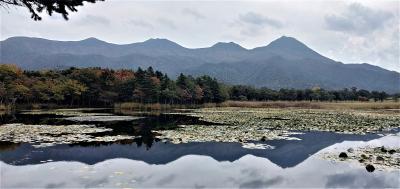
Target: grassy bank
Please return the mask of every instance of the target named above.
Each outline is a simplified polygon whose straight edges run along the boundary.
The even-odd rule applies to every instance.
[[[62,109],[66,108],[70,109],[79,108],[111,108],[114,106],[110,105],[99,105],[95,106],[81,105],[71,105],[65,104],[45,103],[35,103],[27,104],[29,103],[25,103],[21,104],[17,104],[12,106],[12,105],[4,106],[6,110],[31,110],[50,109]],[[0,106],[0,112],[2,109],[1,104]]]
[[[178,109],[199,108],[222,107],[232,107],[255,108],[290,108],[313,109],[338,109],[369,110],[392,109],[400,109],[400,103],[392,101],[376,102],[362,102],[356,101],[334,102],[320,102],[298,101],[227,101],[218,104],[214,103],[198,104],[186,104],[182,105],[178,104],[170,105],[172,104],[161,104],[157,103],[151,104],[131,103],[131,102],[115,104],[115,108],[123,109],[128,110],[134,110],[138,109],[143,110],[159,110]]]
[[[163,104],[157,103],[147,104],[130,102],[126,102],[124,103],[116,103],[114,106],[114,108],[127,110],[161,110],[180,109],[188,109],[199,108],[216,107],[219,105],[215,103],[195,104]]]
[[[0,104],[0,115],[3,115],[9,113],[12,109],[12,107],[8,105],[2,104]]]
[[[236,107],[218,107],[214,108],[203,108],[194,110],[186,115],[199,118],[198,119],[212,124],[208,125],[183,125],[177,129],[173,130],[164,130],[156,131],[162,136],[159,138],[166,138],[171,139],[174,143],[197,142],[238,142],[261,141],[281,139],[292,140],[299,139],[291,136],[297,132],[320,131],[362,135],[370,133],[378,133],[400,127],[400,116],[396,113],[390,111],[376,110],[372,111],[370,110],[318,109],[290,108],[258,108]]]
[[[114,104],[114,108],[118,109],[129,110],[159,110],[182,109],[204,108],[219,107],[232,107],[255,108],[290,108],[313,109],[338,109],[369,110],[392,109],[396,109],[400,110],[400,102],[388,101],[381,102],[371,102],[373,101],[365,102],[354,101],[332,102],[320,102],[298,101],[226,101],[222,103],[188,104],[163,104],[157,103],[147,104],[131,102],[119,103]],[[12,109],[44,109],[67,108],[81,108],[81,106],[74,106],[51,104],[18,104],[15,108],[8,105],[0,104],[0,111],[8,111]]]
[[[334,102],[320,102],[298,101],[227,101],[217,105],[223,107],[236,107],[259,108],[294,108],[317,109],[343,109],[366,110],[390,109],[400,109],[400,103],[392,101],[376,102],[360,102],[356,101]]]
[[[12,107],[10,105],[0,104],[0,111],[8,111],[12,109]]]

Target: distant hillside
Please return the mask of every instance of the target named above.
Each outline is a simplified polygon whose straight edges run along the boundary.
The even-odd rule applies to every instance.
[[[246,49],[235,43],[224,43],[220,42],[208,48],[189,49],[166,39],[150,39],[143,42],[121,45],[108,43],[95,38],[91,38],[80,41],[56,41],[37,38],[19,37],[13,37],[0,42],[1,52],[1,63],[13,63],[25,69],[38,70],[36,69],[65,68],[72,66],[82,67],[132,68],[152,66],[174,77],[182,72],[187,74],[198,75],[206,74],[228,83],[253,85],[259,87],[263,86],[275,89],[284,88],[307,88],[318,86],[329,89],[337,89],[355,87],[370,90],[383,90],[387,92],[400,92],[400,73],[367,64],[344,64],[330,59],[321,55],[294,38],[284,36],[265,46],[252,49]]]

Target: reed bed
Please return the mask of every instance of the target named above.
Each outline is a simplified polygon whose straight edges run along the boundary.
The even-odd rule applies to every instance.
[[[258,108],[291,108],[314,109],[342,109],[365,110],[378,110],[385,109],[400,110],[400,103],[395,101],[373,102],[360,102],[356,101],[334,102],[320,102],[298,101],[227,101],[217,105],[223,107],[235,107]]]
[[[150,103],[146,103],[148,104],[140,103],[130,102],[127,102],[123,103],[117,103],[113,106],[117,109],[130,110],[144,110],[153,111],[177,109],[186,109],[203,108],[207,108],[218,107],[218,104],[214,103],[194,104],[170,104]]]

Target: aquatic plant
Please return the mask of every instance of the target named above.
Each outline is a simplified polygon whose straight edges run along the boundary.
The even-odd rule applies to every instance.
[[[342,154],[345,152],[341,152],[338,156],[336,152],[327,152],[322,154],[321,158],[335,161],[356,161],[361,164],[365,166],[368,172],[372,172],[376,169],[381,170],[385,170],[400,169],[400,148],[394,148],[376,147],[366,146],[364,147],[359,147],[352,150],[354,151],[345,153],[346,157]],[[393,153],[388,153],[391,151]]]
[[[173,143],[203,142],[208,142],[212,141],[217,142],[241,142],[245,143],[248,141],[259,141],[263,138],[263,141],[268,140],[282,139],[291,140],[301,140],[295,137],[292,137],[289,135],[300,134],[296,132],[290,132],[282,130],[272,130],[266,129],[259,127],[258,128],[254,127],[227,126],[215,125],[181,125],[178,129],[172,130],[160,130],[155,132],[159,134],[158,138],[170,140]]]
[[[338,110],[294,109],[275,109],[253,108],[207,108],[197,110],[187,115],[197,117],[201,120],[213,123],[244,127],[252,127],[275,130],[289,130],[308,131],[312,130],[317,131],[328,131],[341,133],[358,134],[375,133],[394,128],[400,127],[400,115],[381,111],[364,111]]]
[[[67,120],[81,122],[98,122],[115,121],[130,121],[140,119],[143,117],[124,116],[108,116],[110,115],[105,116],[101,116],[95,115],[91,116],[87,115],[89,116],[82,116],[68,117],[63,119]]]
[[[94,125],[27,125],[18,123],[16,124],[7,124],[0,126],[0,141],[4,141],[18,143],[26,143],[39,144],[40,147],[48,145],[59,144],[65,144],[81,142],[108,142],[135,138],[132,136],[121,135],[111,136],[93,136],[93,134],[98,133],[102,133],[111,131],[113,130],[109,128],[97,127]]]

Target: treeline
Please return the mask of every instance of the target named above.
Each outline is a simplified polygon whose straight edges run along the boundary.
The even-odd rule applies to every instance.
[[[327,90],[316,87],[311,89],[287,89],[273,90],[266,88],[256,88],[249,86],[237,85],[231,87],[229,91],[231,101],[232,100],[236,100],[265,101],[269,100],[274,101],[278,100],[289,101],[369,101],[371,98],[375,101],[382,101],[390,97],[394,98],[396,100],[399,98],[400,94],[389,95],[383,91],[371,91],[360,89],[359,91],[355,86],[349,89],[345,88],[341,90]]]
[[[0,67],[0,104],[8,104],[25,103],[29,104],[36,103],[53,103],[63,105],[79,105],[94,106],[111,105],[116,102],[162,103],[169,104],[186,104],[219,103],[229,99],[232,100],[257,100],[261,101],[270,100],[281,100],[298,101],[302,100],[317,101],[332,101],[355,100],[365,101],[371,99],[376,101],[385,99],[389,96],[385,92],[358,90],[355,88],[332,91],[317,88],[301,90],[291,89],[272,90],[267,88],[256,88],[248,86],[234,85],[236,86],[227,86],[208,76],[194,77],[181,74],[174,80],[170,79],[167,75],[155,70],[150,67],[145,70],[140,68],[136,71],[123,69],[119,70],[96,68],[72,68],[61,70],[25,71],[14,65],[1,64]]]
[[[225,101],[229,96],[227,88],[220,83],[215,79],[208,76],[194,77],[181,74],[175,81],[170,79],[166,74],[153,70],[152,66],[145,70],[139,69],[135,71],[131,70],[117,70],[97,68],[71,68],[63,70],[24,71],[13,65],[8,65],[2,64],[0,68],[0,103],[8,104],[23,103],[51,103],[73,105],[86,105],[90,106],[103,105],[111,105],[116,102],[164,103],[167,104],[187,104],[206,103],[210,102],[217,103]]]

